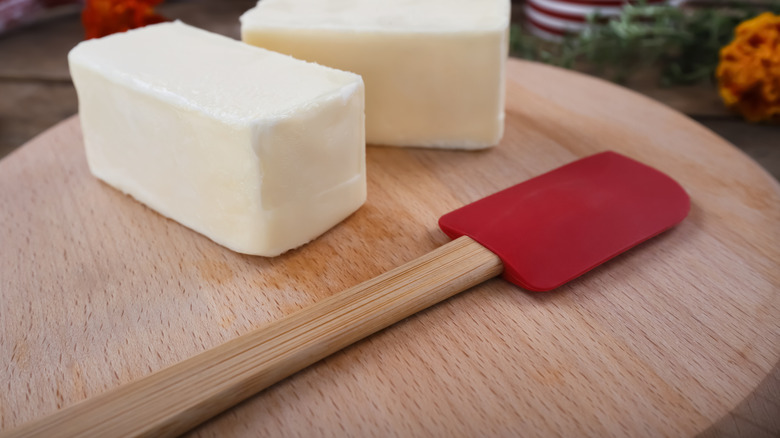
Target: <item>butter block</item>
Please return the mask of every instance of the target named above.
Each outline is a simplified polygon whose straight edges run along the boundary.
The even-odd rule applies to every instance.
[[[177,22],[155,25],[78,44],[68,55],[70,70],[77,92],[89,170],[98,178],[159,212],[235,251],[252,255],[274,256],[314,239],[358,209],[366,199],[364,107],[364,84],[358,75],[309,63],[255,47]]]
[[[366,89],[366,136],[369,143],[386,145],[440,147],[475,149],[496,145],[503,135],[505,82],[504,67],[508,52],[510,0],[263,0],[240,17],[242,40],[253,45],[362,75]]]

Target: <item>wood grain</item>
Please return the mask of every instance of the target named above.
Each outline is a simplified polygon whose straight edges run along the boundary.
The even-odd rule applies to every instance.
[[[388,272],[304,308],[288,316],[150,375],[27,424],[4,435],[10,437],[65,437],[146,436],[151,437],[178,436],[217,414],[306,367],[386,327],[500,274],[504,268],[500,258],[470,238],[463,236],[421,257]]]
[[[369,201],[357,213],[309,245],[273,259],[237,255],[164,218],[92,178],[86,169],[77,119],[69,119],[0,162],[0,430],[7,430],[195,355],[413,259],[447,242],[435,225],[440,214],[585,155],[611,149],[654,166],[678,180],[692,197],[692,214],[680,226],[644,244],[557,291],[539,294],[521,291],[500,280],[492,280],[407,319],[300,372],[192,432],[193,436],[472,436],[495,435],[554,436],[683,436],[750,431],[771,436],[780,434],[777,372],[780,344],[780,186],[744,154],[689,119],[639,95],[598,80],[549,67],[512,60],[508,65],[506,136],[498,147],[481,152],[368,147]],[[729,428],[737,420],[753,429]]]

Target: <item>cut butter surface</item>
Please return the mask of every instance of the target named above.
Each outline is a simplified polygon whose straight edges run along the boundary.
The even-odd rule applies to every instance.
[[[274,256],[314,239],[358,209],[366,199],[364,107],[364,87],[360,76],[294,59],[173,21],[81,43],[69,53],[70,71],[78,93],[80,116],[89,167],[95,176],[163,214],[235,251],[255,255]]]
[[[242,38],[247,43],[332,67],[361,74],[366,86],[366,134],[368,143],[403,146],[447,147],[473,149],[496,145],[502,137],[504,125],[504,67],[508,52],[510,0],[263,0],[240,17]]]

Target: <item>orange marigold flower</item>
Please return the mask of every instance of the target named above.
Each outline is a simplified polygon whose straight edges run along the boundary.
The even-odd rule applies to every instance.
[[[154,7],[164,0],[87,0],[82,13],[82,21],[87,39],[101,37],[114,33],[121,32],[151,24],[167,21],[166,17],[154,13]]]
[[[753,122],[766,121],[780,121],[780,16],[767,12],[742,23],[736,28],[734,41],[720,50],[720,61],[716,73],[720,95],[726,105],[740,113],[748,120]]]

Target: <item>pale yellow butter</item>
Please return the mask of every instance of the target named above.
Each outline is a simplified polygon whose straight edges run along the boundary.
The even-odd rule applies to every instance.
[[[71,74],[78,93],[80,115],[89,166],[94,175],[163,214],[237,252],[271,257],[306,243],[332,227],[360,207],[366,199],[364,109],[364,87],[360,76],[301,61],[198,29],[178,22],[161,24],[81,43],[68,54]]]
[[[263,0],[241,17],[242,40],[250,44],[362,75],[366,88],[366,134],[368,143],[392,145],[467,148],[482,148],[497,144],[503,135],[504,119],[504,68],[508,50],[509,0]]]

